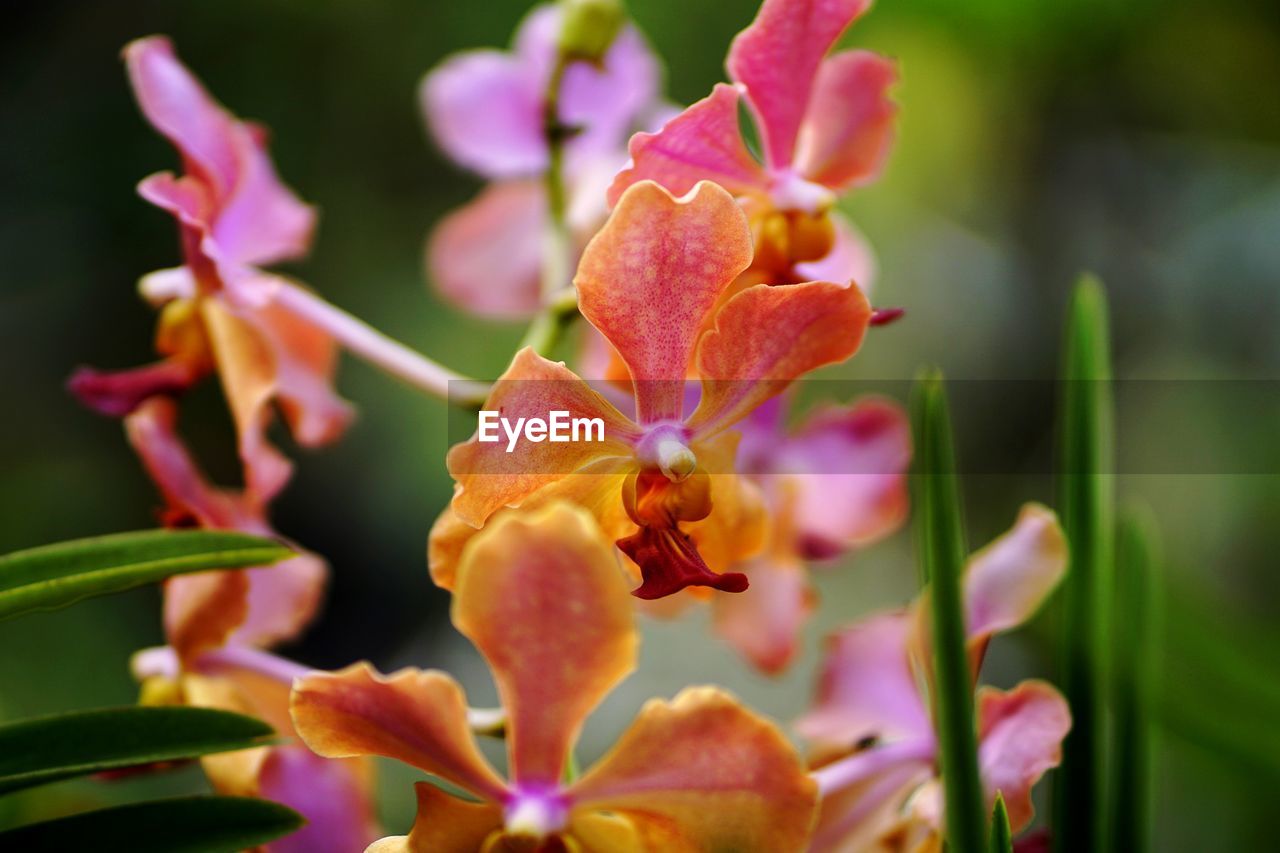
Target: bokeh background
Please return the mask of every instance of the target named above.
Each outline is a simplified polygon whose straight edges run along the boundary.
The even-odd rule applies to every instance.
[[[1275,622],[1280,591],[1280,403],[1280,6],[1272,0],[969,0],[883,0],[845,39],[900,58],[901,138],[884,179],[845,202],[881,259],[875,302],[907,307],[907,319],[873,334],[854,364],[828,375],[866,381],[814,387],[812,395],[874,388],[900,394],[920,364],[937,363],[954,379],[1020,381],[958,384],[954,392],[972,542],[981,544],[1005,528],[1026,499],[1052,501],[1053,379],[1066,294],[1078,270],[1096,270],[1111,288],[1118,377],[1139,381],[1120,392],[1120,495],[1152,506],[1164,532],[1167,663],[1162,685],[1156,848],[1174,851],[1272,849],[1276,784],[1280,781],[1280,627]],[[154,318],[133,291],[138,275],[177,262],[173,223],[133,194],[138,179],[177,160],[136,112],[117,52],[131,38],[162,31],[225,104],[270,126],[282,176],[323,213],[313,255],[291,270],[333,301],[448,364],[490,378],[502,370],[523,330],[475,322],[439,302],[423,279],[422,242],[433,221],[475,193],[479,181],[449,165],[427,139],[414,95],[420,75],[454,50],[505,44],[529,4],[520,0],[475,2],[293,0],[16,2],[8,3],[0,46],[0,406],[0,550],[153,524],[157,499],[114,423],[81,410],[62,388],[75,364],[127,367],[149,359]],[[448,498],[445,408],[360,364],[345,361],[338,386],[362,411],[347,438],[324,452],[299,452],[296,477],[275,512],[278,529],[329,558],[335,571],[325,616],[289,654],[320,667],[367,657],[384,669],[408,663],[454,669],[480,703],[494,695],[482,667],[446,621],[447,597],[428,582],[424,555],[427,527]],[[807,702],[820,634],[866,611],[902,603],[914,593],[910,535],[905,531],[819,577],[822,605],[799,664],[783,679],[759,677],[705,633],[705,613],[647,626],[641,671],[610,698],[585,735],[582,757],[596,756],[645,698],[714,679],[784,720]],[[126,659],[135,648],[160,642],[157,592],[146,590],[0,626],[0,719],[134,700]],[[754,14],[753,0],[631,0],[633,16],[665,61],[668,96],[688,104],[721,78],[726,45]],[[0,823],[153,792],[200,788],[191,770],[149,780],[73,783],[0,804]],[[995,647],[985,675],[998,685],[1054,670],[1053,612]],[[214,474],[234,483],[230,425],[212,385],[187,403],[182,426]],[[411,817],[409,773],[388,769],[383,808],[390,828],[403,831]]]

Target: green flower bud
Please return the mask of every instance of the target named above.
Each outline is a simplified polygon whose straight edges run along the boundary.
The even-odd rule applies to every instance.
[[[558,49],[565,59],[600,64],[619,32],[625,20],[625,12],[621,0],[560,0],[563,18],[558,40]]]

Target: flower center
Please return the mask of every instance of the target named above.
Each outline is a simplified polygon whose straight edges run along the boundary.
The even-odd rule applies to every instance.
[[[675,424],[663,423],[651,427],[636,446],[636,457],[648,466],[655,467],[672,483],[682,483],[693,473],[697,466],[696,456],[689,447],[683,427]]]
[[[507,803],[504,810],[504,821],[506,834],[536,839],[541,839],[562,831],[567,827],[568,807],[564,799],[556,790],[518,789]]]

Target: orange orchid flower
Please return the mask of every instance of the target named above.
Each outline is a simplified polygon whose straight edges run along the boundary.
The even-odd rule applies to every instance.
[[[754,553],[762,545],[765,521],[757,490],[732,472],[737,437],[730,428],[807,371],[851,357],[859,347],[872,312],[859,289],[825,282],[749,287],[729,298],[721,297],[752,260],[751,235],[745,216],[728,192],[705,181],[679,199],[650,181],[628,189],[608,222],[585,250],[575,281],[582,314],[609,342],[628,367],[637,415],[628,418],[562,363],[551,362],[527,348],[519,352],[482,407],[510,419],[542,417],[555,410],[603,423],[603,441],[485,443],[479,434],[452,449],[446,462],[457,483],[452,503],[433,529],[430,555],[433,577],[446,589],[452,586],[454,564],[465,540],[504,507],[535,505],[565,497],[590,508],[606,531],[638,567],[643,582],[633,594],[646,599],[662,598],[694,585],[739,593],[748,586],[745,575],[715,571]],[[685,413],[686,379],[690,363],[696,366],[701,397],[691,415]]]
[[[689,688],[671,702],[651,700],[609,753],[575,780],[564,778],[570,752],[588,714],[635,666],[638,642],[634,614],[615,552],[586,510],[560,501],[533,512],[504,513],[469,543],[457,568],[451,616],[456,627],[475,644],[492,669],[507,717],[508,778],[502,778],[482,756],[468,728],[467,708],[461,687],[444,672],[405,669],[384,677],[363,663],[335,673],[316,673],[297,680],[292,697],[293,724],[318,754],[331,757],[377,755],[398,759],[461,789],[476,800],[462,800],[425,781],[417,784],[418,814],[410,834],[381,840],[368,849],[382,853],[470,853],[477,851],[664,851],[741,850],[798,851],[804,848],[814,816],[816,791],[792,746],[777,728],[716,687]]]

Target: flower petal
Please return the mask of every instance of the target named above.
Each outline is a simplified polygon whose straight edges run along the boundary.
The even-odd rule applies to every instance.
[[[570,127],[581,128],[568,142],[568,153],[576,161],[583,157],[602,152],[619,152],[628,132],[636,125],[641,114],[654,104],[658,94],[660,71],[654,55],[637,30],[626,25],[618,34],[605,56],[601,68],[582,62],[572,64],[565,72],[560,99],[560,120]]]
[[[868,738],[884,741],[932,737],[932,726],[911,665],[908,644],[912,623],[908,613],[899,611],[873,615],[829,637],[813,709],[795,722],[795,729],[805,737],[820,744],[840,748],[848,748]]]
[[[869,51],[846,51],[827,58],[818,70],[813,92],[797,144],[796,168],[806,179],[838,190],[868,182],[879,174],[893,141],[896,106],[888,97],[888,90],[897,80],[896,67],[891,60]]]
[[[761,122],[767,160],[773,168],[783,169],[792,162],[796,137],[810,101],[815,76],[824,57],[847,27],[869,7],[871,0],[765,0],[755,20],[735,38],[730,48],[726,64],[732,80],[746,85],[749,99]]]
[[[123,417],[134,411],[147,400],[161,396],[173,396],[186,391],[207,374],[207,369],[184,358],[171,357],[141,367],[117,371],[102,371],[88,367],[78,367],[68,381],[68,389],[81,404],[100,414],[110,417]]]
[[[801,850],[815,818],[817,785],[806,775],[798,754],[775,725],[749,711],[728,694],[714,687],[683,690],[672,702],[650,700],[611,751],[568,790],[574,805],[611,811],[631,819],[649,849],[681,851],[720,850]]]
[[[488,803],[471,803],[450,795],[429,782],[418,782],[414,784],[417,797],[417,812],[410,835],[384,838],[371,845],[364,853],[474,853],[483,849],[485,840],[502,826],[503,817],[501,807]]]
[[[491,184],[475,199],[446,216],[436,227],[429,238],[426,255],[429,276],[444,297],[464,309],[480,316],[498,319],[515,319],[530,316],[539,308],[546,197],[541,182],[534,180],[511,180]]]
[[[1008,810],[1012,832],[1017,833],[1030,822],[1034,814],[1030,790],[1044,773],[1061,763],[1061,745],[1073,722],[1066,701],[1057,690],[1047,683],[1035,680],[1022,682],[1010,692],[984,687],[978,691],[979,764],[989,801],[993,802],[997,792],[1002,793]]]
[[[1024,505],[1012,529],[973,555],[968,562],[964,579],[967,630],[971,646],[982,644],[993,634],[1012,629],[1030,618],[1056,586],[1066,572],[1067,543],[1055,514],[1044,506],[1032,503]]]
[[[647,181],[627,190],[606,225],[586,247],[575,279],[582,313],[608,339],[628,365],[635,387],[638,417],[642,423],[680,416],[686,378],[697,336],[720,295],[750,263],[752,255],[751,233],[743,211],[726,191],[713,183],[701,182],[687,195],[678,199],[656,184]]]
[[[379,836],[372,795],[372,768],[357,760],[335,760],[322,758],[300,745],[273,748],[264,761],[259,774],[258,796],[286,805],[303,815],[308,822],[301,830],[267,845],[267,853],[315,853],[319,851],[354,851],[362,849]]]
[[[563,502],[533,512],[505,513],[492,520],[467,546],[459,563],[452,609],[453,624],[481,651],[491,667],[507,714],[512,778],[516,784],[539,783],[552,786],[559,782],[567,755],[587,715],[634,667],[638,642],[633,609],[611,545],[588,512]]]
[[[701,180],[713,181],[734,195],[741,195],[764,190],[768,184],[767,176],[746,145],[739,126],[738,106],[741,95],[737,87],[718,83],[709,96],[693,104],[669,120],[655,133],[642,132],[633,135],[627,148],[632,162],[618,174],[609,190],[608,202],[614,206],[630,186],[645,180],[653,180],[675,195],[681,196],[691,191]]]
[[[429,126],[438,144],[454,161],[491,179],[534,175],[546,167],[547,152],[543,134],[541,79],[520,58],[495,50],[476,50],[455,54],[426,75],[419,89],[420,101]]]
[[[504,506],[517,504],[544,486],[580,470],[594,462],[631,455],[630,441],[637,435],[635,426],[561,362],[551,362],[527,347],[517,353],[506,373],[495,383],[482,411],[497,412],[517,429],[517,419],[541,417],[545,422],[553,411],[567,411],[567,418],[599,418],[604,422],[603,441],[537,442],[518,440],[512,446],[495,423],[496,441],[481,442],[479,434],[451,449],[445,461],[458,485],[450,507],[460,521],[479,528],[489,516]]]
[[[853,283],[869,298],[875,283],[877,268],[875,255],[867,240],[851,222],[837,211],[833,210],[827,214],[834,228],[834,242],[830,251],[819,260],[797,263],[794,267],[797,276],[804,280],[829,281],[844,284]]]
[[[903,803],[914,790],[931,777],[932,769],[926,764],[909,760],[888,766],[860,781],[823,796],[818,820],[809,849],[810,853],[844,853],[848,851],[873,851],[908,850],[912,853],[942,853],[938,850],[911,846],[899,847],[890,840],[890,834],[895,841],[905,822],[902,813]]]
[[[293,639],[307,627],[315,616],[322,601],[328,577],[328,569],[324,560],[312,553],[304,553],[271,567],[242,571],[248,582],[247,614],[229,638],[231,642],[265,648]]]
[[[815,596],[809,585],[803,563],[794,557],[787,559],[781,554],[770,554],[755,559],[740,567],[750,579],[750,587],[738,595],[716,596],[713,602],[715,630],[757,668],[770,675],[780,673],[791,663],[797,651],[799,629],[815,605]]]
[[[164,586],[164,617],[165,635],[169,643],[183,660],[192,660],[203,651],[221,646],[246,619],[248,612],[249,580],[245,573],[238,571],[212,571],[168,579]]]
[[[335,673],[314,673],[295,681],[290,703],[291,715],[298,734],[315,753],[334,759],[374,754],[397,759],[450,782],[482,798],[498,802],[506,791],[503,782],[481,756],[468,727],[466,702],[460,686],[445,673],[407,668],[383,677],[366,663],[357,663]]]
[[[715,325],[699,342],[697,362],[704,395],[687,425],[697,435],[712,435],[736,423],[769,398],[781,392],[793,380],[818,367],[845,360],[858,350],[872,312],[864,296],[855,288],[824,282],[811,282],[792,285],[754,285],[730,298],[715,316]]]

